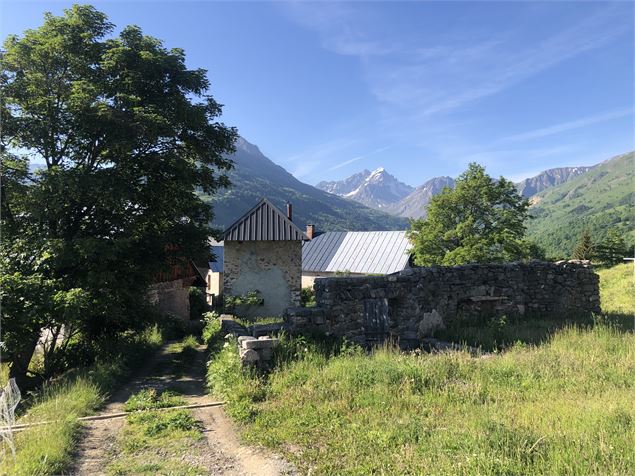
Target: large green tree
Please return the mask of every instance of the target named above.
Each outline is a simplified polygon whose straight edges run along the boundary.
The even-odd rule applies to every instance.
[[[457,265],[469,263],[503,262],[541,256],[540,251],[524,239],[525,229],[525,222],[528,216],[529,202],[519,195],[513,183],[503,178],[494,181],[479,164],[472,163],[464,173],[458,178],[454,189],[446,188],[430,201],[426,218],[411,221],[409,237],[413,244],[413,249],[416,265]]]
[[[622,234],[619,229],[614,227],[609,229],[606,236],[594,249],[594,257],[602,263],[612,265],[622,263],[625,257],[629,256],[629,251]]]
[[[208,92],[210,86],[205,69],[187,69],[183,49],[166,49],[160,40],[144,35],[137,26],[124,27],[117,36],[105,15],[92,7],[75,5],[61,16],[45,15],[43,26],[6,39],[0,57],[2,196],[2,241],[1,245],[3,338],[14,376],[22,379],[42,328],[54,335],[64,329],[86,339],[101,339],[145,324],[144,295],[155,274],[164,270],[168,262],[205,253],[212,212],[198,197],[197,190],[210,194],[229,183],[226,174],[232,164],[226,157],[233,149],[237,131],[217,121],[222,108]],[[43,164],[36,172],[33,161]]]

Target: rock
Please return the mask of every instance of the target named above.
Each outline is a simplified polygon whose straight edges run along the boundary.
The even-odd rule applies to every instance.
[[[424,313],[418,328],[418,334],[419,338],[430,337],[433,335],[436,330],[440,329],[445,327],[443,321],[442,316],[438,313],[436,309],[434,309],[428,313]]]
[[[247,340],[242,343],[242,347],[245,349],[257,349],[272,348],[278,344],[278,339],[274,339],[269,337],[264,336],[258,339]]]
[[[273,348],[264,348],[258,350],[259,356],[260,356],[260,360],[271,360],[273,356]]]
[[[259,361],[260,357],[258,352],[252,349],[241,349],[239,355],[240,355],[241,363],[244,365],[249,364],[253,364]]]
[[[256,340],[257,339],[251,336],[239,336],[237,339],[239,345],[241,345],[241,347],[246,348],[243,344],[246,341],[252,340]]]

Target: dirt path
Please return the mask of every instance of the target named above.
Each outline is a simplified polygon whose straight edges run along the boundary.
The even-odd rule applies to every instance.
[[[221,407],[207,407],[191,410],[194,417],[200,421],[205,439],[201,441],[202,448],[197,448],[196,465],[206,469],[206,475],[233,475],[273,476],[294,473],[293,469],[284,461],[259,449],[247,447],[240,443],[234,428]],[[123,411],[123,405],[131,395],[143,389],[152,388],[159,390],[170,388],[181,393],[187,404],[214,402],[206,393],[204,384],[206,353],[205,346],[199,346],[195,362],[179,375],[174,375],[172,362],[176,353],[170,352],[169,345],[165,345],[138,373],[137,377],[113,396],[100,414],[107,414]],[[125,417],[88,422],[78,442],[76,464],[69,474],[80,475],[103,475],[109,460],[109,456],[113,453],[117,436],[125,423]],[[183,459],[189,459],[189,455],[185,454]]]

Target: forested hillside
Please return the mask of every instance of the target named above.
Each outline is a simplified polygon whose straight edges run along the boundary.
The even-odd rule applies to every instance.
[[[407,219],[393,216],[367,207],[359,203],[336,196],[299,181],[282,167],[277,165],[262,154],[258,147],[240,138],[236,145],[237,150],[231,157],[234,162],[235,168],[229,175],[233,186],[207,200],[213,204],[215,216],[213,224],[219,228],[223,228],[229,225],[257,203],[263,197],[267,197],[273,204],[282,209],[287,201],[293,204],[294,222],[303,228],[307,223],[315,224],[320,231],[404,230],[407,225]]]
[[[604,238],[609,228],[615,227],[622,231],[628,244],[632,244],[635,240],[633,225],[635,206],[635,151],[605,161],[587,172],[574,178],[567,182],[545,190],[532,198],[533,205],[531,209],[532,220],[528,223],[528,234],[536,242],[545,248],[549,257],[570,257],[573,249],[583,230],[588,229],[595,243]]]

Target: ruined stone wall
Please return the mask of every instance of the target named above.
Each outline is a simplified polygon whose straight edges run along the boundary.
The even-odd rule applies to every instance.
[[[301,294],[302,258],[301,241],[225,241],[224,258],[223,295],[243,295],[251,291],[259,291],[264,301],[263,305],[239,310],[239,313],[248,317],[261,316],[280,316],[288,306],[299,306]]]
[[[317,307],[312,309],[289,309],[285,315],[288,325],[296,331],[314,329],[331,334],[348,337],[362,343],[392,337],[406,340],[427,337],[440,327],[448,325],[452,320],[485,317],[539,315],[545,317],[562,318],[569,315],[599,311],[599,278],[588,264],[580,262],[562,262],[556,263],[533,262],[526,264],[519,263],[417,268],[408,269],[388,276],[318,278],[315,282]]]
[[[189,287],[191,286],[193,279],[187,278],[154,284],[149,287],[147,298],[149,302],[155,306],[160,313],[171,314],[186,320],[190,320]]]

